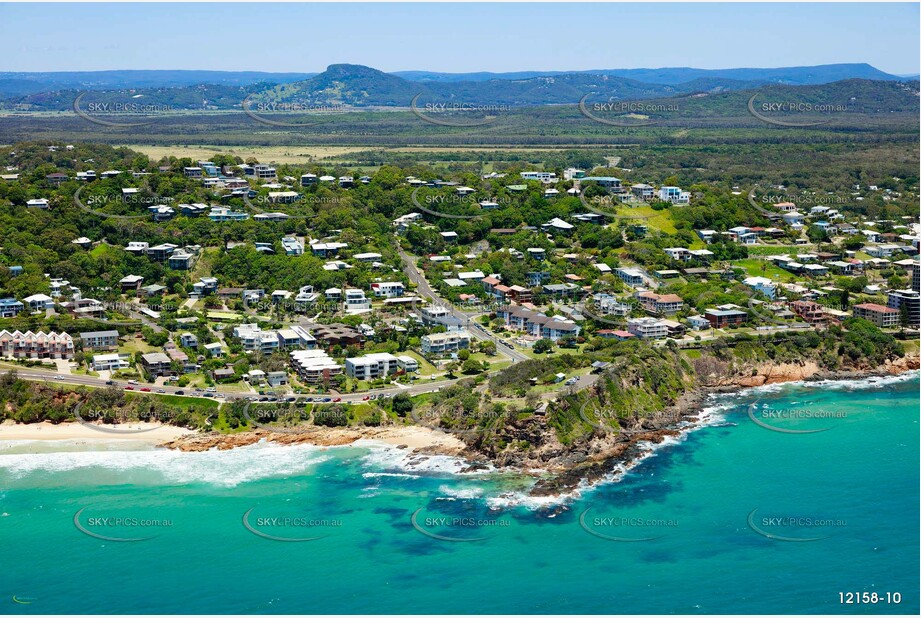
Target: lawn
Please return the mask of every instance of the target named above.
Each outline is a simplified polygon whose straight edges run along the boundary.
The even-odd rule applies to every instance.
[[[785,281],[795,281],[796,277],[791,273],[782,269],[774,264],[762,259],[752,258],[733,261],[731,265],[743,268],[749,276],[767,277],[773,280]]]
[[[655,228],[667,234],[675,234],[677,230],[675,228],[671,212],[667,209],[656,211],[650,206],[639,206],[635,207],[621,207],[617,209],[617,214],[622,216],[633,217],[647,217],[644,221],[636,221],[644,223],[650,227]],[[628,221],[622,221],[622,224],[630,222]]]

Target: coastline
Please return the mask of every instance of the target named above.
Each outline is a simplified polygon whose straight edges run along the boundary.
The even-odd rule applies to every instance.
[[[749,389],[778,384],[798,382],[806,384],[827,381],[845,381],[898,375],[919,370],[919,356],[907,356],[876,368],[824,371],[813,362],[764,364],[747,373],[709,379],[682,394],[676,402],[655,416],[640,419],[631,431],[622,433],[597,433],[572,449],[555,442],[555,435],[548,429],[550,441],[528,459],[495,460],[453,434],[417,425],[342,428],[308,427],[302,431],[276,432],[262,428],[233,434],[203,433],[183,428],[147,423],[132,423],[123,429],[156,429],[142,433],[106,433],[77,422],[17,424],[10,421],[0,424],[0,440],[73,441],[95,444],[126,440],[184,452],[232,449],[264,442],[280,445],[346,446],[361,441],[371,441],[423,456],[451,456],[466,463],[459,472],[473,472],[489,466],[497,470],[529,475],[537,480],[528,492],[529,497],[555,502],[601,483],[614,481],[647,457],[664,441],[680,439],[685,434],[705,426],[707,401],[714,395],[740,393]],[[542,423],[542,419],[534,418],[527,423]],[[519,430],[528,430],[529,426],[518,426]]]
[[[812,361],[797,363],[763,364],[748,376],[735,376],[703,384],[684,393],[677,402],[657,415],[644,420],[642,428],[646,430],[632,433],[624,439],[618,435],[611,439],[606,436],[588,443],[585,460],[570,468],[556,471],[553,477],[540,479],[529,494],[538,497],[559,497],[575,494],[596,484],[613,480],[635,466],[660,444],[669,439],[680,439],[682,435],[700,428],[707,401],[714,395],[740,393],[750,389],[779,384],[835,382],[897,376],[921,369],[921,356],[906,356],[880,367],[870,369],[824,370]]]
[[[73,421],[64,422],[56,424],[49,422],[23,424],[8,420],[0,423],[0,442],[7,441],[79,441],[83,442],[128,441],[157,445],[169,440],[181,439],[196,434],[194,430],[158,423],[134,422],[119,426],[122,433],[100,431],[88,425]]]

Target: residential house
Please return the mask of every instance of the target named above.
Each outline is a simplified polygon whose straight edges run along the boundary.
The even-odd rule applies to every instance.
[[[174,373],[171,367],[172,360],[166,354],[159,352],[143,354],[141,358],[141,364],[145,371],[152,377],[168,376]]]
[[[737,309],[724,309],[717,308],[706,310],[704,316],[710,327],[715,328],[723,328],[729,326],[741,324],[748,320],[748,314],[744,311]]]
[[[16,299],[11,297],[0,299],[0,318],[9,318],[15,316],[24,310],[24,304]]]
[[[667,337],[668,333],[668,328],[664,321],[651,317],[645,317],[643,318],[632,318],[627,320],[628,328],[628,332],[640,338],[647,339],[658,339]]]

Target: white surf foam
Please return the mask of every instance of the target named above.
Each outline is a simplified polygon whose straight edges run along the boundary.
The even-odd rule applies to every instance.
[[[331,457],[322,448],[310,445],[274,445],[260,442],[259,444],[222,451],[184,452],[164,449],[120,451],[80,451],[0,455],[0,470],[18,479],[34,473],[105,470],[119,473],[119,478],[123,479],[126,472],[133,482],[161,482],[169,484],[205,483],[229,487],[270,477],[287,477],[300,475]]]

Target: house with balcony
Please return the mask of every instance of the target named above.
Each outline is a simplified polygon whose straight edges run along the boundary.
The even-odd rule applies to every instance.
[[[677,205],[685,205],[689,203],[690,199],[690,192],[686,191],[682,191],[680,187],[672,186],[664,186],[659,189],[658,195],[659,200],[671,203]]]
[[[375,297],[382,298],[395,298],[403,296],[405,292],[405,285],[401,282],[379,282],[375,283],[372,283],[370,287]]]
[[[427,355],[439,356],[458,352],[459,350],[468,348],[470,343],[471,337],[469,333],[465,330],[457,330],[448,332],[424,335],[421,340],[421,348],[423,353]]]
[[[24,310],[24,304],[16,299],[11,297],[0,299],[0,318],[7,318],[15,316]]]
[[[651,317],[644,317],[642,318],[632,318],[627,320],[628,328],[628,332],[642,339],[660,339],[668,336],[668,327],[664,320]]]

